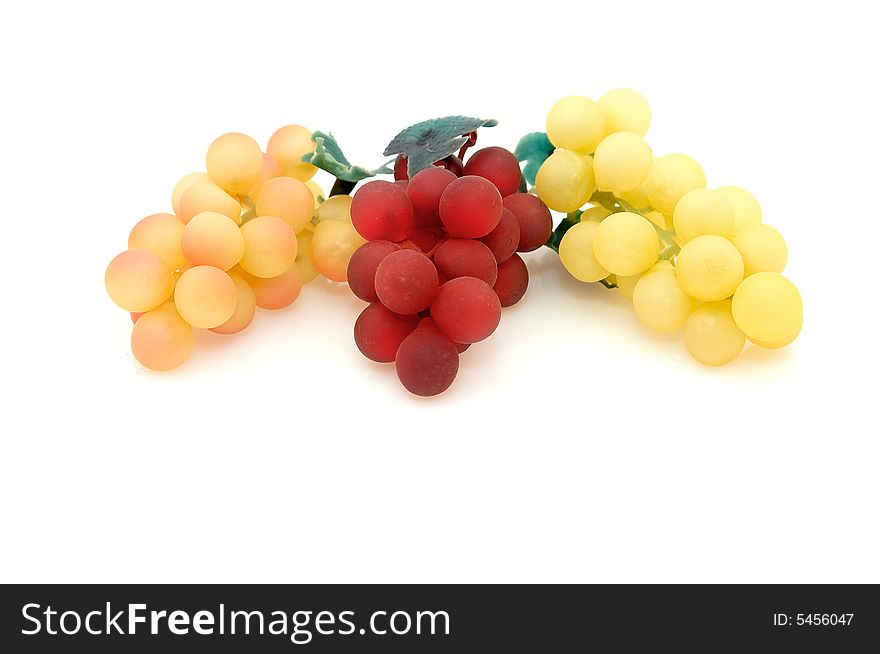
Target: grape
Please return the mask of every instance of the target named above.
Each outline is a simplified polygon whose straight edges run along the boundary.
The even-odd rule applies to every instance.
[[[651,203],[644,188],[644,184],[642,184],[637,188],[630,191],[622,191],[618,193],[618,196],[633,207],[639,209],[643,209],[649,207]]]
[[[324,276],[333,281],[344,283],[347,279],[347,271],[350,260],[353,254],[360,246],[366,242],[356,230],[351,221],[331,219],[322,221],[315,226],[311,244],[311,258],[318,271]]]
[[[354,195],[351,207],[351,220],[356,230],[367,240],[388,240],[394,242],[404,240],[413,224],[413,207],[405,191],[391,182],[376,180],[363,185]]]
[[[733,210],[734,216],[734,233],[749,226],[762,222],[762,213],[761,208],[756,199],[747,191],[739,187],[731,186],[727,186],[716,189],[727,198]]]
[[[414,223],[417,227],[436,229],[441,227],[439,210],[440,200],[443,192],[457,177],[451,172],[443,168],[432,166],[417,173],[410,181],[406,188],[406,192],[412,204],[413,209]]]
[[[412,331],[401,343],[396,354],[396,370],[399,380],[408,391],[418,396],[434,396],[446,390],[454,380],[459,368],[459,355],[455,344],[435,329],[422,329]]]
[[[744,271],[743,258],[732,242],[716,234],[696,237],[683,246],[676,260],[676,269],[680,285],[688,294],[700,300],[709,301],[717,301],[731,296],[743,278]]]
[[[653,162],[652,150],[640,135],[628,132],[616,132],[604,138],[599,144],[593,157],[593,163],[596,185],[599,190],[618,193],[637,190],[647,178]]]
[[[491,250],[483,242],[467,239],[448,239],[438,247],[434,255],[434,262],[438,270],[449,279],[460,277],[474,277],[485,281],[489,286],[493,286],[496,282],[498,270],[496,259]]]
[[[241,212],[242,208],[240,202],[231,196],[213,182],[195,182],[184,191],[180,197],[177,214],[185,224],[194,216],[200,213],[211,211],[223,214],[233,220],[237,224],[241,224]]]
[[[240,195],[247,193],[259,180],[263,169],[263,154],[258,144],[249,136],[238,133],[227,133],[217,138],[209,147],[206,157],[206,169],[213,182],[231,194]]]
[[[509,151],[500,147],[489,147],[480,150],[471,155],[463,169],[464,175],[475,175],[486,178],[496,186],[502,197],[518,192],[522,175],[517,158]]]
[[[451,182],[442,193],[439,206],[439,214],[444,227],[450,236],[461,238],[480,238],[490,233],[500,222],[503,204],[501,196],[497,188],[489,180],[473,175],[466,175]]]
[[[502,307],[509,307],[520,301],[528,288],[529,274],[525,263],[519,255],[514,254],[498,266],[497,280],[493,288],[498,297]]]
[[[140,316],[133,328],[131,336],[131,350],[136,359],[146,368],[158,371],[166,371],[178,367],[189,357],[194,345],[194,336],[192,327],[180,317],[173,303],[166,303]]]
[[[788,254],[787,246],[783,237],[777,230],[770,226],[762,223],[758,223],[744,228],[733,236],[732,241],[742,255],[744,266],[744,277],[760,272],[769,272],[782,273],[787,262]]]
[[[630,276],[616,276],[615,282],[621,294],[627,299],[632,301],[635,287],[641,277],[650,272],[660,270],[665,270],[674,271],[674,268],[670,262],[665,260],[658,260],[648,271]]]
[[[501,317],[501,306],[499,297],[491,287],[482,280],[471,277],[459,277],[446,282],[437,292],[431,307],[431,316],[443,333],[453,341],[460,343],[473,343],[483,340],[492,334],[499,324]]]
[[[307,283],[315,279],[320,274],[313,262],[311,252],[311,245],[314,231],[314,227],[311,224],[296,235],[298,247],[295,262],[299,271],[300,279],[303,284]]]
[[[373,302],[362,311],[357,320],[354,327],[354,339],[358,348],[368,359],[381,363],[394,362],[400,344],[415,328],[419,320],[418,316],[396,314],[377,302]]]
[[[248,283],[254,292],[256,305],[264,309],[273,310],[282,309],[292,304],[298,297],[301,291],[302,283],[298,266],[294,265],[279,275],[271,278],[262,278],[253,276],[242,270],[237,271]]]
[[[663,332],[672,332],[681,328],[696,306],[696,301],[682,289],[673,270],[656,270],[645,273],[635,286],[632,298],[635,313],[640,322],[654,331]]]
[[[553,145],[560,148],[586,154],[591,154],[606,134],[605,120],[598,104],[587,98],[580,96],[569,96],[558,101],[551,109],[547,116],[546,127],[547,136]]]
[[[225,271],[238,264],[244,253],[244,240],[241,229],[230,218],[215,212],[204,212],[193,217],[185,226],[181,243],[183,252],[188,262],[193,265],[208,265],[217,267]]]
[[[105,271],[105,287],[113,302],[125,310],[131,312],[147,312],[159,306],[171,296],[174,286],[172,271],[159,255],[145,249],[129,249],[113,258]]]
[[[657,211],[649,211],[644,214],[644,217],[657,226],[664,230],[674,230],[674,227],[672,218]]]
[[[519,221],[514,213],[505,206],[502,210],[502,215],[500,221],[493,231],[480,239],[492,252],[497,263],[501,263],[510,258],[517,250],[520,244],[521,233]]]
[[[519,244],[517,248],[517,252],[529,252],[537,249],[546,243],[552,232],[552,217],[548,208],[539,198],[527,193],[515,193],[504,198],[503,205],[512,212],[519,222],[520,234]]]
[[[440,331],[435,322],[431,318],[426,316],[421,318],[416,326],[416,330],[430,329],[439,332]],[[454,343],[453,344],[459,354],[460,354],[470,348],[470,344]]]
[[[566,213],[575,211],[587,202],[595,190],[595,179],[592,158],[569,150],[558,149],[546,159],[538,170],[535,187],[538,195],[547,206],[554,210]]]
[[[133,324],[136,323],[141,316],[144,315],[144,312],[130,312],[130,316]]]
[[[429,254],[438,244],[443,239],[442,230],[414,228],[413,227],[407,235],[407,240],[401,242],[401,246],[407,247],[407,243],[411,244],[424,253]]]
[[[746,338],[733,319],[730,300],[705,303],[696,308],[686,321],[684,329],[684,342],[689,353],[698,361],[706,365],[720,366],[733,361],[743,349]]]
[[[318,221],[333,219],[351,221],[351,210],[353,199],[351,196],[343,194],[330,197],[321,204],[317,210],[317,215]]]
[[[299,125],[288,125],[279,129],[270,137],[267,148],[267,153],[278,163],[285,175],[303,181],[307,181],[313,177],[317,170],[315,166],[302,161],[303,156],[315,151],[316,145],[312,138],[312,132],[306,128]]]
[[[644,136],[649,128],[651,117],[651,113],[649,105],[643,96],[634,90],[623,88],[619,88],[610,91],[601,97],[598,102],[599,108],[605,120],[605,126],[608,134],[619,132],[630,132]]]
[[[408,315],[416,314],[429,306],[437,293],[439,279],[435,265],[422,253],[408,249],[401,249],[386,256],[378,265],[375,277],[375,287],[378,298],[387,308],[396,313]]]
[[[347,280],[350,288],[357,297],[367,302],[378,302],[375,286],[376,270],[383,259],[388,255],[400,249],[400,245],[384,240],[364,242],[352,255],[348,265],[347,274]]]
[[[701,188],[705,188],[706,184],[705,174],[699,164],[689,156],[682,154],[672,154],[654,159],[650,172],[644,183],[644,188],[652,207],[666,215],[672,215],[679,200],[690,191]]]
[[[186,263],[181,244],[184,228],[183,222],[173,214],[159,213],[148,216],[137,223],[129,234],[128,243],[129,249],[141,249],[148,250],[160,256],[172,271],[178,269]]]
[[[400,188],[405,191],[408,187],[409,181],[407,180],[396,180],[395,179],[394,184]]]
[[[593,241],[593,252],[598,263],[607,270],[618,275],[632,275],[645,271],[655,263],[659,255],[660,244],[655,228],[649,221],[640,215],[627,212],[620,212],[610,215],[598,224]]]
[[[296,235],[287,222],[275,216],[260,216],[249,221],[242,226],[240,231],[244,241],[244,252],[239,265],[247,272],[258,277],[269,278],[280,275],[294,264],[298,249]]]
[[[603,206],[597,205],[587,209],[581,214],[580,219],[581,222],[592,222],[599,223],[611,214],[612,212]]]
[[[301,231],[311,220],[314,213],[314,198],[311,192],[304,182],[288,177],[279,177],[269,180],[261,186],[255,197],[255,210],[257,216],[274,216],[281,219],[287,223],[295,233]]]
[[[263,162],[261,175],[250,190],[249,195],[254,196],[266,181],[278,177],[283,176],[283,172],[279,164],[270,156],[264,153],[262,156]],[[308,184],[313,184],[313,182],[308,182]]]
[[[227,321],[211,330],[216,333],[223,334],[234,334],[242,331],[250,325],[253,319],[255,313],[256,301],[255,294],[251,287],[247,282],[240,274],[229,272],[228,274],[235,284],[237,296],[235,309],[232,315]]]
[[[734,218],[733,210],[725,196],[717,191],[704,189],[695,189],[685,194],[676,205],[673,215],[674,228],[682,242],[687,242],[698,236],[710,234],[722,236],[729,239],[733,236]]]
[[[237,305],[238,293],[235,283],[227,273],[213,266],[194,266],[183,273],[177,282],[174,292],[174,302],[181,317],[188,323],[195,327],[206,329],[218,327],[231,318]]]
[[[172,192],[172,206],[173,210],[176,215],[180,214],[179,205],[182,194],[190,187],[196,183],[201,182],[211,182],[211,179],[206,172],[196,172],[185,175],[175,185]]]
[[[782,347],[793,341],[800,332],[803,319],[803,308],[801,296],[793,283],[779,273],[771,272],[759,272],[745,279],[736,290],[732,302],[732,314],[737,325],[751,341],[762,347],[775,348]]]
[[[314,201],[314,209],[316,210],[327,198],[326,194],[319,184],[318,184],[313,180],[309,180],[305,182],[307,186],[312,193]]]
[[[609,275],[609,271],[602,267],[594,255],[593,245],[600,223],[588,221],[579,223],[568,229],[561,240],[558,251],[561,263],[572,276],[582,282],[595,282],[605,278]]]
[[[455,155],[451,155],[438,161],[434,162],[433,166],[444,168],[457,176],[455,177],[461,177],[464,173],[464,167],[460,158]]]

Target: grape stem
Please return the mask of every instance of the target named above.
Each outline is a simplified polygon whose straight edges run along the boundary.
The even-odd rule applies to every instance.
[[[475,130],[467,134],[467,140],[461,147],[458,154],[458,158],[464,161],[465,155],[468,149],[476,144],[477,140],[477,131]]]

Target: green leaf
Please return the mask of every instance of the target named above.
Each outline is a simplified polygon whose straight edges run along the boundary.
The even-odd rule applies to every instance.
[[[316,150],[303,156],[302,160],[330,173],[339,179],[349,182],[356,182],[380,174],[390,174],[394,171],[389,167],[390,161],[376,169],[372,170],[359,166],[352,165],[343,153],[334,136],[317,130],[312,135],[312,139],[316,144]]]
[[[468,140],[467,135],[481,127],[491,127],[497,125],[497,119],[480,119],[461,116],[448,116],[420,122],[404,129],[389,143],[384,152],[385,157],[402,153],[407,159],[409,177],[428,167],[435,162],[453,154]]]
[[[514,153],[518,161],[525,161],[526,163],[523,172],[524,177],[530,186],[534,186],[537,172],[540,167],[543,163],[555,150],[546,133],[538,132],[533,132],[522,137],[517,145]]]

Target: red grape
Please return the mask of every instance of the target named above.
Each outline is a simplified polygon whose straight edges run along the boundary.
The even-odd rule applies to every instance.
[[[408,186],[408,180],[397,180],[393,183],[398,186],[405,191],[407,191],[406,190]]]
[[[432,166],[414,175],[407,188],[406,192],[412,203],[414,218],[414,223],[417,227],[424,228],[437,229],[441,227],[439,211],[440,198],[443,192],[449,184],[457,179],[455,174],[443,168]]]
[[[461,177],[463,174],[463,164],[460,158],[455,155],[449,155],[448,157],[434,162],[433,166],[444,168],[456,175],[456,177]]]
[[[428,316],[426,316],[421,318],[416,327],[417,330],[426,329],[431,329],[439,331],[439,329],[434,321]],[[459,354],[460,354],[470,348],[470,344],[465,344],[453,342]]]
[[[520,256],[516,254],[498,266],[497,280],[494,286],[494,290],[498,296],[502,307],[508,307],[517,303],[523,296],[527,290],[529,278],[528,269]]]
[[[464,174],[481,176],[492,182],[497,188],[503,197],[517,192],[519,188],[522,174],[516,157],[509,151],[500,147],[488,147],[480,150],[471,155],[464,167]]]
[[[378,240],[365,242],[352,255],[348,265],[347,278],[350,289],[359,298],[367,302],[376,302],[378,298],[375,287],[375,280],[376,270],[382,260],[388,255],[400,249],[399,245],[386,240]]]
[[[405,191],[394,183],[382,180],[375,180],[364,185],[354,195],[351,208],[352,223],[359,234],[368,240],[378,240],[382,239],[396,242],[405,239],[413,223],[413,208]]]
[[[537,249],[546,243],[552,231],[552,218],[549,210],[543,202],[535,196],[525,193],[515,193],[504,198],[503,205],[512,211],[519,221],[520,229],[520,241],[517,251],[522,252],[529,252]]]
[[[438,289],[439,280],[436,268],[429,258],[417,250],[401,249],[386,256],[377,267],[375,278],[375,287],[379,300],[393,312],[407,315],[416,314],[430,305]]]
[[[500,221],[503,206],[501,195],[492,183],[481,177],[471,175],[461,177],[450,183],[443,192],[440,200],[439,211],[443,225],[450,236],[465,238],[480,238],[490,233]]]
[[[416,246],[422,253],[427,253],[434,249],[443,236],[439,230],[414,227],[408,234],[408,240]]]
[[[503,207],[501,219],[495,229],[480,240],[488,246],[498,263],[504,262],[508,259],[516,252],[520,239],[520,227],[519,222],[514,214],[508,208]]]
[[[482,280],[472,277],[460,277],[451,280],[441,286],[431,306],[431,316],[439,328],[453,341],[467,344],[480,341],[490,336],[499,324],[501,316],[501,306],[499,298],[493,289]]]
[[[459,367],[459,356],[455,344],[438,330],[428,328],[426,329],[417,329],[408,335],[399,346],[396,357],[396,369],[398,377],[405,388],[411,393],[421,396],[434,396],[446,390],[453,382]]]
[[[491,286],[496,282],[498,269],[495,257],[490,249],[483,243],[477,240],[463,239],[448,239],[438,247],[434,255],[434,260],[439,272],[443,273],[449,279],[460,277],[473,277],[481,279]]]
[[[374,361],[382,363],[394,361],[400,344],[416,327],[419,318],[412,316],[406,316],[395,314],[379,303],[372,303],[361,312],[354,326],[354,339],[359,350],[368,358]]]

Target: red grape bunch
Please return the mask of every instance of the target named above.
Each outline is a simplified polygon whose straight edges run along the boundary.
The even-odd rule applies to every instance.
[[[370,181],[354,194],[351,210],[353,227],[368,241],[355,251],[348,266],[348,284],[355,295],[369,304],[357,319],[354,329],[355,344],[367,358],[377,362],[395,362],[397,376],[408,391],[418,396],[434,396],[449,388],[459,370],[459,355],[471,345],[489,337],[499,325],[502,307],[514,305],[523,297],[528,285],[528,269],[517,252],[531,252],[545,243],[552,231],[550,210],[536,196],[521,192],[521,171],[516,156],[501,147],[488,147],[475,152],[464,165],[457,156],[448,157],[408,177],[406,159],[401,157],[395,167],[396,182]]]

